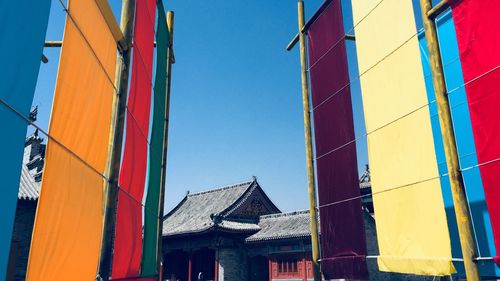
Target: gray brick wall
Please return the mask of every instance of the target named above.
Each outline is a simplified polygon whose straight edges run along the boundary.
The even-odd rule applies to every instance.
[[[248,281],[248,265],[247,260],[246,253],[242,247],[235,247],[233,248],[223,248],[219,249],[219,281]]]

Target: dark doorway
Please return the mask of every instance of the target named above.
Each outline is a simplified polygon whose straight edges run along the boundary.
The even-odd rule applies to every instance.
[[[202,249],[194,252],[192,256],[192,271],[191,280],[194,281],[198,280],[198,276],[200,272],[202,273],[205,281],[210,281],[215,279],[215,250],[206,248]]]
[[[188,253],[180,250],[167,253],[164,258],[164,266],[163,279],[172,280],[176,280],[172,278],[175,274],[176,279],[184,281],[188,280],[188,269],[189,257]]]
[[[265,257],[261,255],[260,255],[250,258],[249,263],[249,280],[252,281],[269,281],[269,263],[268,258]]]

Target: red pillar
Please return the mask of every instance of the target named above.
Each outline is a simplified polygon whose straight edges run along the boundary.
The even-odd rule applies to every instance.
[[[188,264],[188,281],[192,281],[192,254],[190,251],[189,255]]]
[[[307,281],[308,277],[307,269],[307,265],[306,254],[304,254],[302,259],[302,263],[304,279],[302,280]]]
[[[220,250],[216,249],[215,252],[215,263],[214,261],[215,267],[215,272],[214,270],[215,274],[213,275],[215,275],[214,280],[217,281],[219,280],[219,262],[218,251]]]
[[[269,259],[269,281],[272,281],[272,260],[270,256],[269,255],[268,261]]]

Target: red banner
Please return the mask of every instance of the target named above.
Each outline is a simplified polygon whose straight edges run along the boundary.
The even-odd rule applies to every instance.
[[[500,247],[500,182],[498,178],[500,171],[500,129],[500,112],[498,108],[500,101],[500,42],[498,31],[500,24],[500,18],[497,14],[500,10],[500,0],[461,0],[451,1],[453,17],[454,19],[466,91],[479,166],[485,193],[486,201],[490,215],[497,252]],[[497,255],[494,260],[500,265]]]
[[[334,0],[325,2],[318,12],[318,16],[308,29],[311,86],[313,106],[317,173],[321,230],[321,263],[322,271],[326,279],[368,279],[366,260],[366,246],[364,226],[360,199],[350,200],[337,204],[344,200],[355,198],[360,195],[353,117],[345,40],[340,0]]]
[[[120,279],[137,277],[140,273],[142,246],[142,201],[144,190],[147,166],[147,155],[152,82],[152,74],[156,4],[156,0],[142,0],[136,2],[136,8],[133,49],[132,72],[128,102],[125,145],[119,181],[120,190],[118,200],[116,230],[112,271],[112,279]]]

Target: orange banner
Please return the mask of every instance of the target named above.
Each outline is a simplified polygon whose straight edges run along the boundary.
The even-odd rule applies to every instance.
[[[105,171],[109,146],[113,100],[115,94],[113,82],[115,70],[117,44],[96,2],[92,0],[70,0],[69,5],[69,16],[67,17],[49,131],[50,135],[55,139],[48,142],[41,192],[36,215],[26,279],[30,281],[57,280],[94,280],[97,271],[102,234],[103,218],[103,195],[105,191],[105,181],[102,175]]]

